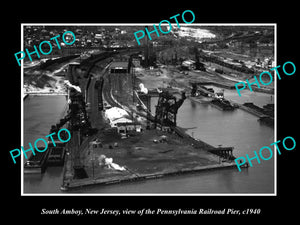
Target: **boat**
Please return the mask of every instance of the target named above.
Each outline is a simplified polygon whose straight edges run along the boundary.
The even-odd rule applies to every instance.
[[[251,102],[246,102],[240,106],[240,108],[256,116],[260,117],[265,116],[265,110],[262,108],[256,105]]]
[[[62,166],[64,164],[65,150],[65,144],[63,143],[56,143],[56,145],[55,147],[52,143],[50,144],[49,142],[49,155],[47,159],[47,166]]]
[[[61,118],[59,123],[55,125],[52,125],[49,133],[54,135],[49,135],[47,145],[48,143],[49,154],[47,159],[46,160],[46,165],[49,166],[63,166],[66,149],[66,147],[65,149],[66,143],[60,141],[57,135],[59,131],[58,130],[62,127],[68,122],[70,118],[69,114],[62,119]],[[66,132],[61,132],[60,136],[65,140],[66,136]]]
[[[274,127],[274,118],[269,116],[262,116],[257,120],[263,124],[266,124],[267,126]]]
[[[190,99],[199,103],[209,103],[214,99],[211,97],[207,97],[200,95],[198,96],[191,97],[193,96],[188,97],[190,98]]]
[[[230,111],[235,109],[235,108],[228,100],[219,98],[216,98],[211,101],[211,105],[221,110],[226,111]]]
[[[211,101],[211,105],[221,110],[226,111],[231,111],[238,107],[238,105],[237,104],[233,104],[229,101],[224,98],[224,89],[222,89],[215,93],[215,98]]]
[[[264,112],[264,114],[270,117],[274,117],[274,103],[270,103],[272,104],[267,104],[263,106]]]
[[[50,151],[46,150],[43,152],[35,151],[35,155],[32,154],[26,162],[25,161],[24,168],[24,172],[25,174],[36,173],[44,173],[46,169],[46,162],[49,152]],[[41,149],[45,147],[40,146],[42,147],[38,147],[38,149]]]

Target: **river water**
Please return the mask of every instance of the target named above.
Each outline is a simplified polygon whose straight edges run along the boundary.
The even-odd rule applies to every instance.
[[[225,193],[230,194],[271,194],[275,192],[274,175],[274,157],[267,161],[263,161],[259,164],[253,160],[253,166],[239,172],[236,168],[202,172],[177,176],[172,176],[159,179],[105,186],[97,186],[76,190],[76,193],[93,193],[106,194],[116,193],[120,194],[124,193],[163,194],[207,194],[221,194]],[[257,117],[239,109],[232,112],[221,111],[207,104],[202,104],[186,99],[184,103],[179,110],[177,117],[177,125],[186,129],[189,134],[214,146],[234,146],[234,154],[236,157],[248,155],[254,156],[253,151],[258,150],[264,146],[269,146],[274,140],[274,129],[261,124],[257,121]],[[36,139],[47,135],[51,125],[57,122],[66,104],[65,96],[52,96],[34,97],[30,96],[24,102],[24,143],[32,142]],[[58,167],[49,167],[43,175],[24,175],[24,193],[60,193],[60,187],[62,180],[62,168]],[[274,97],[268,94],[248,92],[243,92],[243,97],[238,97],[235,90],[225,90],[225,97],[240,103],[251,101],[260,106],[274,101]],[[216,91],[219,88],[213,87]]]
[[[24,141],[23,145],[26,150],[29,142],[33,144],[37,138],[44,138],[47,134],[48,136],[51,126],[57,123],[63,116],[64,111],[67,103],[65,96],[28,96],[24,101]],[[60,186],[62,182],[62,168],[58,167],[48,167],[44,174],[24,174],[24,193],[53,193],[60,192]]]

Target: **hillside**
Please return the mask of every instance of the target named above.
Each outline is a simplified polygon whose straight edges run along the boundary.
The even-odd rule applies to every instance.
[[[33,66],[28,68],[24,68],[24,84],[23,86],[25,94],[27,92],[57,92],[55,93],[65,92],[65,88],[63,82],[67,67],[70,63],[74,62],[74,60],[73,60],[65,62],[53,64],[44,69],[41,69],[40,65]]]

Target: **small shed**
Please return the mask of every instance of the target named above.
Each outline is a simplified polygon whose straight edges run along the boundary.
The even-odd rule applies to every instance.
[[[122,134],[126,134],[134,132],[140,132],[142,131],[142,127],[141,124],[134,122],[129,122],[123,123],[125,122],[121,122],[116,124],[118,131],[118,133]]]
[[[195,61],[191,60],[186,60],[184,61],[183,61],[181,66],[188,69],[193,69],[191,68],[195,65]]]
[[[109,68],[110,73],[129,73],[129,62],[127,61],[117,61],[119,62],[115,61],[117,62],[112,62]]]

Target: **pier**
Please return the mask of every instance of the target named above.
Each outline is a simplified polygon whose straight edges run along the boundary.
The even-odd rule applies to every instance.
[[[63,176],[62,189],[66,191],[75,188],[97,184],[113,184],[128,181],[159,178],[169,175],[183,174],[189,172],[196,172],[213,169],[230,168],[237,167],[233,160],[232,147],[224,148],[216,148],[200,140],[195,139],[189,135],[181,128],[176,125],[176,113],[186,97],[183,93],[180,101],[171,94],[180,92],[171,88],[161,90],[151,89],[146,95],[136,92],[134,84],[134,75],[126,63],[115,63],[114,70],[110,70],[109,64],[101,65],[101,61],[96,61],[87,70],[89,74],[84,75],[88,80],[88,84],[83,82],[80,85],[85,92],[79,93],[74,90],[70,93],[71,105],[70,104],[71,114],[75,119],[81,109],[81,115],[86,115],[80,126],[76,120],[71,119],[69,124],[73,139],[68,143]],[[104,114],[108,107],[118,107],[128,113],[132,121],[127,125],[123,122],[120,126],[126,127],[125,135],[118,132],[122,129],[117,123],[115,127],[110,127]],[[166,104],[168,99],[174,102],[166,108],[170,111],[165,111],[164,105],[157,104],[155,115],[150,114],[150,97],[158,97],[162,104]],[[69,80],[83,80],[70,66]],[[125,170],[116,170],[111,168],[110,164],[102,163],[102,159],[107,159],[116,164],[118,168],[125,168]],[[144,106],[144,110],[140,111],[135,108],[135,101]],[[104,80],[102,86],[95,86],[100,79]],[[138,122],[134,115],[140,116],[144,122]],[[90,145],[94,142],[99,142],[99,145]],[[85,124],[89,125],[81,128]],[[224,158],[221,163],[220,158]]]
[[[152,179],[156,179],[165,177],[170,176],[182,175],[186,174],[203,172],[211,170],[225,169],[229,169],[236,168],[236,164],[234,163],[223,162],[222,164],[209,165],[205,166],[197,166],[191,169],[192,168],[185,168],[178,170],[167,170],[163,172],[159,172],[148,174],[139,175],[137,174],[128,174],[127,176],[119,177],[109,177],[98,179],[93,179],[79,180],[72,182],[67,186],[62,186],[60,190],[65,191],[69,190],[70,191],[85,187],[87,187],[95,185],[100,185],[98,186],[105,185],[114,185],[122,183],[130,182],[134,182]]]

